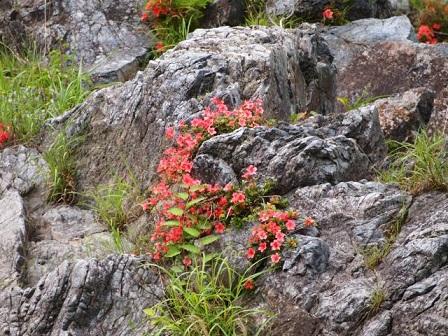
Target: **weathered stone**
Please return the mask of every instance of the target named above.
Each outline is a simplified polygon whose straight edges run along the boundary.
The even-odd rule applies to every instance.
[[[346,1],[339,0],[335,1],[325,0],[266,0],[266,9],[268,14],[275,16],[289,16],[293,14],[299,17],[304,18],[318,20],[322,19],[322,12],[327,8],[338,9],[345,12],[344,17],[350,21],[364,18],[377,17],[388,17],[399,12],[406,8],[402,5],[395,3],[395,0],[381,0],[377,1],[357,0],[353,1],[348,5]]]
[[[0,36],[10,42],[16,40],[16,31],[25,32],[25,38],[36,41],[39,47],[49,50],[66,43],[72,53],[76,55],[81,63],[88,66],[95,64],[91,69],[95,79],[102,81],[128,80],[138,69],[139,62],[151,47],[153,39],[149,32],[149,28],[139,21],[142,3],[138,0],[122,0],[118,1],[108,0],[57,0],[53,1],[39,0],[31,2],[24,0],[18,0],[8,6],[0,13],[4,18],[0,24]]]
[[[368,321],[361,331],[360,336],[385,336],[390,335],[390,332],[392,324],[392,315],[390,311],[385,311],[380,314],[370,321]]]
[[[427,125],[430,119],[433,110],[434,92],[423,88],[417,88],[388,98],[376,100],[374,104],[377,108],[379,112],[379,116],[381,127],[386,138],[398,141],[406,141],[410,142],[414,139],[416,132]]]
[[[255,165],[263,179],[273,179],[279,192],[286,193],[294,188],[329,182],[334,184],[344,181],[354,181],[369,177],[371,164],[368,155],[373,162],[384,158],[385,150],[384,140],[379,125],[378,118],[375,108],[370,108],[335,117],[322,117],[310,120],[298,126],[281,124],[275,128],[260,127],[251,129],[242,128],[231,133],[216,136],[202,144],[195,159],[193,173],[201,179],[210,183],[225,183],[233,181],[236,176],[240,176],[245,168],[250,165]],[[360,151],[357,140],[362,147]]]
[[[112,256],[104,260],[100,261],[94,259],[79,261],[74,263],[66,262],[40,280],[36,287],[0,292],[0,330],[5,335],[17,336],[42,335],[72,335],[76,336],[95,335],[141,335],[145,332],[151,333],[151,328],[144,315],[143,309],[156,303],[164,295],[158,276],[154,271],[142,267],[143,260],[128,256]]]
[[[210,28],[222,26],[236,26],[244,24],[246,4],[244,0],[214,0],[206,9],[202,20],[201,27],[206,28]]]
[[[211,97],[221,97],[231,105],[238,105],[243,99],[263,98],[266,116],[287,120],[291,114],[306,110],[312,110],[325,114],[333,111],[334,101],[333,69],[327,51],[313,28],[290,31],[260,28],[255,29],[222,27],[209,30],[197,30],[175,48],[149,64],[145,71],[137,75],[135,79],[124,84],[98,91],[81,106],[54,121],[53,125],[73,117],[70,132],[85,131],[88,135],[85,142],[79,149],[80,186],[84,186],[108,179],[114,171],[132,166],[137,176],[146,181],[151,179],[160,155],[166,145],[163,139],[164,128],[183,119],[187,119],[207,105]]]
[[[428,128],[431,133],[437,133],[448,134],[448,87],[441,91],[436,99],[435,98],[433,112],[429,123]]]

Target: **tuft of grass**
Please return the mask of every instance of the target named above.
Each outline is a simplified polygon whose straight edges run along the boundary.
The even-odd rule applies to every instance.
[[[43,156],[49,167],[49,188],[48,201],[52,203],[61,203],[72,204],[76,202],[76,161],[74,157],[74,149],[83,141],[83,137],[73,137],[69,138],[63,130],[56,137],[52,145],[43,155]]]
[[[244,284],[249,280],[253,280],[262,273],[250,274],[254,267],[249,268],[242,276],[232,268],[226,259],[218,257],[208,262],[203,257],[200,261],[195,260],[194,265],[189,271],[176,272],[171,270],[167,270],[156,265],[167,276],[166,299],[152,307],[144,310],[157,330],[153,335],[189,336],[206,335],[214,336],[237,335],[259,335],[265,328],[272,317],[268,318],[262,325],[256,325],[253,319],[271,315],[262,309],[243,308],[242,299],[245,293]]]
[[[408,206],[403,206],[396,217],[389,226],[385,233],[386,237],[386,241],[383,245],[379,245],[367,246],[360,251],[364,258],[364,263],[367,268],[373,271],[383,260],[391,251],[394,244],[407,218],[408,210]]]
[[[89,92],[87,75],[83,74],[80,67],[70,65],[70,58],[58,51],[52,51],[46,59],[35,51],[29,51],[22,56],[9,50],[0,44],[0,122],[11,127],[15,140],[21,142],[30,142],[39,132],[44,123],[49,119],[58,115],[80,103],[85,99]]]
[[[387,95],[377,96],[370,96],[365,92],[363,92],[361,96],[357,98],[352,102],[348,97],[338,97],[337,99],[344,107],[346,111],[349,111],[361,108],[361,107],[369,105],[376,101],[376,100],[385,98],[389,97]]]
[[[294,12],[287,16],[271,16],[267,14],[266,9],[266,0],[245,0],[246,5],[245,26],[276,26],[284,28],[293,28],[297,26],[305,20],[298,17],[293,16]]]
[[[440,133],[430,136],[426,130],[421,130],[416,137],[414,143],[408,143],[392,141],[388,145],[394,148],[390,156],[392,161],[389,168],[379,174],[378,178],[380,182],[397,184],[403,189],[414,195],[433,190],[448,191],[448,163],[446,137]]]
[[[143,197],[137,179],[130,173],[131,177],[128,179],[116,176],[111,183],[98,185],[92,192],[86,194],[86,197],[92,199],[93,203],[91,207],[97,214],[100,220],[108,226],[111,232],[115,250],[120,253],[124,253],[127,249],[124,242],[123,233],[126,229],[126,225],[131,221],[137,217],[136,215],[140,209],[139,203],[143,201]]]
[[[380,310],[381,306],[386,299],[387,294],[385,290],[382,286],[378,285],[371,294],[369,308],[369,315],[374,315]]]

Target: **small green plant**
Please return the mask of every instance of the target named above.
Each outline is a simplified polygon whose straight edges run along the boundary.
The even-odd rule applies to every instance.
[[[122,234],[126,229],[126,225],[140,214],[141,208],[138,204],[143,198],[137,179],[130,173],[128,179],[116,176],[111,183],[98,185],[93,192],[87,193],[86,197],[92,200],[93,203],[92,208],[97,214],[100,220],[108,226],[110,230],[115,248],[120,253],[124,253],[127,249],[124,243]]]
[[[370,298],[369,311],[369,315],[372,315],[371,316],[375,314],[379,311],[381,306],[386,299],[386,292],[384,288],[380,285],[377,285],[372,293]]]
[[[246,5],[245,26],[276,26],[284,28],[293,28],[299,25],[303,20],[300,18],[293,15],[295,13],[285,16],[281,16],[269,15],[266,11],[266,0],[245,0]]]
[[[167,270],[158,265],[154,265],[167,277],[166,291],[166,299],[152,307],[144,310],[157,331],[151,335],[163,335],[167,333],[172,336],[190,336],[207,335],[214,336],[259,335],[265,328],[272,317],[270,313],[260,309],[245,308],[241,305],[244,294],[254,288],[254,281],[261,273],[249,274],[254,270],[255,264],[247,270],[244,274],[240,274],[232,268],[228,261],[220,257],[216,258],[208,262],[204,258],[193,261],[194,265],[187,273],[180,268],[176,270]],[[254,318],[267,317],[266,322],[261,325],[255,325]]]
[[[64,55],[59,51],[53,51],[46,59],[35,51],[30,51],[22,56],[9,50],[0,44],[0,123],[10,127],[9,131],[15,140],[21,142],[29,142],[38,134],[42,126],[47,120],[60,114],[83,101],[89,92],[88,83],[88,77],[82,73],[81,68],[70,65],[70,58]]]
[[[431,190],[448,191],[448,165],[446,147],[446,137],[442,134],[429,135],[426,130],[421,130],[416,137],[414,143],[408,143],[393,141],[389,142],[394,149],[390,156],[392,160],[389,169],[381,172],[378,177],[381,182],[398,184],[403,189],[415,195]]]
[[[56,137],[52,145],[43,155],[49,167],[49,188],[48,201],[54,203],[62,203],[73,204],[76,200],[76,162],[74,156],[74,149],[82,142],[83,138],[78,136],[70,138],[66,135],[65,131],[61,131]]]
[[[346,111],[349,111],[361,108],[362,107],[371,104],[377,100],[389,97],[385,95],[381,96],[370,96],[365,92],[363,92],[360,97],[356,98],[353,102],[347,97],[338,97],[337,99],[344,107]]]

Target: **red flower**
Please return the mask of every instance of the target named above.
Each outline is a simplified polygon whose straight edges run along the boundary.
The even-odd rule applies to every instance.
[[[187,267],[189,267],[192,263],[191,257],[190,259],[188,256],[185,256],[182,261],[183,265]]]
[[[333,20],[334,16],[334,13],[331,8],[328,8],[324,10],[322,14],[325,21],[326,20]]]
[[[252,259],[254,258],[256,253],[254,249],[251,246],[247,251],[247,257],[248,259]]]
[[[276,264],[277,263],[278,263],[281,259],[280,255],[278,253],[274,253],[276,254],[271,255],[271,261]]]
[[[164,49],[165,47],[163,42],[161,41],[157,41],[159,42],[156,42],[155,46],[154,46],[156,50],[156,51],[160,52],[164,51]]]
[[[436,31],[440,31],[441,29],[441,24],[437,23],[435,23],[432,25],[432,29]]]
[[[262,253],[265,251],[267,247],[267,243],[266,242],[262,242],[262,244],[261,242],[258,248],[258,250]]]
[[[250,290],[254,289],[255,285],[254,286],[254,281],[251,279],[249,279],[245,281],[244,285],[243,285],[245,289]]]
[[[141,16],[141,21],[143,22],[147,21],[149,17],[148,14],[149,13],[143,12]]]
[[[168,127],[165,132],[165,137],[168,139],[173,139],[175,134],[174,128],[172,127]],[[157,48],[157,43],[156,45],[156,50]]]
[[[234,192],[232,195],[231,203],[232,202],[234,204],[240,204],[245,202],[246,197],[244,193],[240,192]]]
[[[424,42],[429,44],[433,44],[437,43],[437,39],[436,38],[433,30],[427,25],[421,25],[418,29],[417,37],[419,41]]]
[[[246,180],[247,180],[254,176],[257,172],[257,168],[255,166],[251,165],[247,167],[245,172],[242,176],[243,179]]]
[[[215,227],[215,232],[219,234],[220,234],[224,233],[225,227],[223,223],[219,222],[215,224],[214,229]]]

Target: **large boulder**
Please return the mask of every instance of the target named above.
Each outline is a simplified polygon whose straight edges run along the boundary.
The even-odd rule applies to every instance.
[[[294,31],[260,28],[255,29],[222,27],[208,30],[197,30],[187,39],[155,61],[151,61],[145,71],[138,74],[134,80],[96,92],[84,103],[51,123],[56,126],[69,120],[69,133],[83,132],[87,135],[84,144],[80,146],[78,168],[81,186],[85,187],[107,179],[114,173],[132,167],[136,176],[147,182],[151,179],[161,153],[166,146],[163,136],[165,127],[175,124],[180,120],[187,120],[207,106],[211,97],[220,97],[233,107],[246,99],[263,98],[266,117],[272,117],[282,120],[289,120],[291,114],[311,110],[326,114],[332,112],[335,103],[334,88],[334,69],[325,45],[312,27]]]
[[[4,335],[19,336],[66,335],[83,336],[106,335],[110,336],[129,335],[140,335],[151,330],[144,315],[143,309],[155,304],[164,293],[158,275],[152,270],[144,267],[143,260],[128,256],[113,256],[100,261],[93,259],[74,262],[64,262],[52,272],[45,275],[35,287],[22,289],[17,288],[7,291],[0,292],[0,332]]]
[[[32,1],[22,0],[16,1],[6,0],[0,11],[0,38],[11,46],[20,36],[25,40],[35,41],[39,47],[48,50],[67,44],[70,50],[84,66],[88,66],[95,80],[102,81],[122,81],[130,79],[139,68],[139,64],[151,47],[153,39],[149,32],[149,28],[141,23],[139,19],[142,4],[141,0],[109,0],[105,1],[97,0],[60,0],[50,1],[42,0]]]

